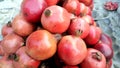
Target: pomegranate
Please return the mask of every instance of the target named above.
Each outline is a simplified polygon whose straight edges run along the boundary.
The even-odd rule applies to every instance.
[[[88,44],[88,46],[91,45],[89,46],[94,46],[99,40],[102,32],[100,28],[92,25],[91,24],[90,29],[88,36],[83,40],[87,43],[85,44]]]
[[[31,23],[35,23],[39,22],[39,20],[41,17],[41,15],[44,10],[47,6],[47,4],[45,0],[24,0],[21,5],[21,11],[27,21],[29,21],[29,23],[33,22]]]
[[[111,47],[107,44],[104,43],[100,41],[93,47],[98,50],[102,53],[103,53],[104,57],[105,55],[106,61],[107,61],[111,60],[113,57],[113,51],[112,47]]]
[[[62,7],[56,5],[52,5],[54,6],[51,6],[45,9],[42,15],[41,19],[41,23],[44,28],[45,29],[53,33],[61,33],[65,32],[68,28],[70,23],[70,15],[67,10]]]
[[[92,48],[88,48],[87,53],[88,51],[87,56],[81,64],[80,62],[80,68],[89,68],[87,67],[92,68],[105,68],[106,66],[106,61],[105,57],[101,52],[97,50]]]
[[[28,55],[37,60],[43,60],[47,59],[51,57],[56,53],[57,45],[57,41],[53,35],[49,32],[46,30],[38,30],[29,35],[26,41],[26,51]]]
[[[41,61],[36,60],[27,55],[27,53],[25,51],[25,46],[24,46],[20,48],[16,51],[17,52],[13,54],[12,53],[11,58],[13,58],[13,66],[16,68],[38,68],[38,67],[41,62]]]
[[[65,3],[64,1],[63,6],[67,11],[76,15],[79,15],[80,10],[79,6],[80,8],[79,3],[79,1],[77,0],[65,0]]]
[[[68,65],[76,65],[82,62],[85,58],[87,54],[87,50],[85,42],[79,37],[74,36],[70,35],[66,35],[68,36],[63,36],[59,43],[58,44],[58,55],[63,62]]]
[[[10,33],[12,34],[9,34],[3,38],[2,43],[1,41],[1,45],[5,53],[8,55],[16,52],[20,47],[24,45],[24,41],[23,38],[14,33]]]
[[[19,35],[24,37],[27,36],[35,30],[35,25],[34,25],[30,23],[25,20],[22,14],[17,14],[19,15],[16,15],[12,22],[12,27],[15,33],[17,33]]]
[[[78,17],[79,18],[74,18],[71,23],[69,27],[68,32],[69,34],[81,37],[82,39],[86,38],[86,37],[89,33],[90,28],[89,23],[88,23],[84,20],[82,18]],[[86,29],[86,27],[87,27],[87,28]]]
[[[112,41],[111,37],[104,33],[102,33],[100,39],[100,41],[106,44],[108,44],[111,48],[112,46]]]

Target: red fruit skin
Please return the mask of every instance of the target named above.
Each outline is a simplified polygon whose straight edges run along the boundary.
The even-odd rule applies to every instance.
[[[87,51],[88,52],[86,57],[82,63],[80,63],[80,68],[89,68],[87,67],[92,68],[105,68],[106,66],[106,60],[104,56],[101,52],[97,50],[92,48],[88,48]],[[92,55],[95,53],[98,53],[97,57],[98,55],[98,59],[94,57],[96,56]]]
[[[68,32],[69,34],[73,35],[78,36],[83,39],[86,38],[86,37],[89,33],[90,27],[89,23],[88,23],[84,20],[83,19],[78,17],[78,18],[73,19],[69,27]],[[86,27],[87,27],[87,28],[86,29]]]
[[[92,1],[92,3],[88,6],[92,11],[94,7],[94,1]]]
[[[104,33],[102,33],[100,38],[101,42],[102,42],[109,45],[111,48],[112,46],[112,41],[111,37]]]
[[[16,58],[13,62],[13,66],[16,68],[38,68],[38,67],[41,62],[41,61],[36,60],[27,55],[27,53],[25,51],[25,46],[21,47],[20,49],[18,49],[16,53],[15,53],[17,58],[19,59],[17,61]]]
[[[12,62],[12,60],[8,60],[6,56],[2,56],[4,57],[0,58],[0,68],[14,68]]]
[[[113,51],[112,47],[111,47],[107,44],[104,43],[100,41],[93,47],[98,50],[105,56],[106,60],[106,61],[110,61],[113,57]]]
[[[107,61],[106,68],[111,68],[112,66],[112,62],[113,64],[112,58],[108,63]]]
[[[9,34],[14,32],[12,28],[11,23],[8,22],[8,23],[3,26],[1,30],[1,33],[3,37],[4,37]]]
[[[85,4],[83,3],[79,3],[80,12],[82,15],[85,14],[86,8]]]
[[[36,26],[33,24],[32,24],[25,20],[25,19],[22,14],[17,14],[19,15],[16,15],[12,22],[12,28],[14,31],[14,32],[23,37],[27,36],[32,33],[35,29]]]
[[[56,5],[59,1],[60,0],[45,0],[48,6]]]
[[[78,0],[83,3],[87,6],[90,6],[93,1],[94,0]]]
[[[88,7],[86,7],[86,15],[88,15],[92,16],[92,12],[90,8]]]
[[[78,16],[82,17],[83,16],[88,15],[92,16],[92,12],[89,7],[88,7],[83,3],[79,3],[79,9],[80,9],[78,13],[80,14]]]
[[[63,66],[62,68],[80,68],[76,65],[65,65],[67,66]]]
[[[65,0],[63,4],[63,6],[67,11],[76,15],[78,15],[80,11],[80,7],[79,9],[80,5],[79,7],[79,1],[77,0]]]
[[[75,36],[69,35],[65,36],[64,35],[58,44],[58,55],[63,62],[68,65],[76,65],[82,62],[86,56],[87,52],[87,50],[85,42],[80,38]]]
[[[87,44],[91,46],[94,46],[99,40],[102,32],[100,28],[98,27],[92,26],[91,24],[89,34],[88,35],[84,40],[86,43]]]
[[[39,22],[39,20],[41,17],[41,15],[44,10],[47,6],[47,4],[45,0],[24,0],[21,5],[21,11],[25,18],[25,19],[31,23],[35,23]]]
[[[83,19],[88,23],[90,24],[88,25],[93,25],[94,24],[94,20],[92,16],[88,15],[86,15],[81,18]]]
[[[0,56],[4,56],[5,53],[1,45],[1,42],[0,44]]]
[[[34,32],[30,35],[28,37],[26,41],[26,51],[28,55],[37,60],[45,60],[51,57],[56,53],[57,45],[57,41],[51,33],[46,30],[38,30]]]
[[[61,33],[65,32],[68,28],[70,23],[70,15],[67,10],[59,6],[55,5],[51,6],[45,9],[45,10],[42,15],[41,19],[41,23],[44,28],[49,31],[53,33]]]
[[[16,52],[20,47],[24,45],[24,41],[23,38],[14,33],[10,33],[12,34],[9,34],[3,38],[2,43],[1,41],[1,45],[5,53],[8,55]]]
[[[75,14],[71,13],[70,14],[70,18],[71,20],[77,17]]]

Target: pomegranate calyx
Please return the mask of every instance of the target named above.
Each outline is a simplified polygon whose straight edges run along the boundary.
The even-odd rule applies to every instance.
[[[56,40],[57,38],[57,41],[60,41],[62,37],[62,35],[60,34],[55,34],[54,36]]]
[[[83,31],[79,29],[75,31],[75,35],[78,36],[80,36],[83,32]]]
[[[51,12],[48,8],[45,12],[45,16],[48,17],[51,15]]]
[[[8,27],[12,27],[11,22],[12,21],[8,21],[7,25]]]

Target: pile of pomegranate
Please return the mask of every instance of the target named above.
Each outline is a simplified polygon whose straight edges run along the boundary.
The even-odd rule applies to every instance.
[[[94,20],[92,16],[92,10],[94,6],[93,4],[93,0],[23,0],[22,4],[21,5],[21,9],[20,13],[15,16],[12,21],[10,21],[2,27],[2,34],[3,38],[0,42],[0,57],[1,55],[0,62],[0,68],[111,68],[113,55],[112,42],[112,41],[111,37],[104,33],[103,33],[101,29]]]

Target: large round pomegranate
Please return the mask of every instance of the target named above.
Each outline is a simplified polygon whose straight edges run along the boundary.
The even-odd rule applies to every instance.
[[[59,43],[58,44],[58,56],[59,56],[61,60],[63,60],[64,63],[68,65],[76,65],[82,62],[85,58],[87,54],[87,50],[85,42],[79,37],[74,36],[70,35],[66,36],[63,36]]]
[[[52,5],[54,6],[51,6],[45,9],[42,15],[41,20],[42,25],[44,28],[45,29],[53,33],[61,33],[65,32],[68,28],[70,23],[70,15],[67,10],[62,7],[56,5]]]
[[[49,32],[45,30],[38,30],[34,32],[29,36],[28,37],[26,41],[26,51],[28,55],[37,60],[43,60],[47,59],[51,57],[55,54],[57,47],[57,41],[53,35]]]

